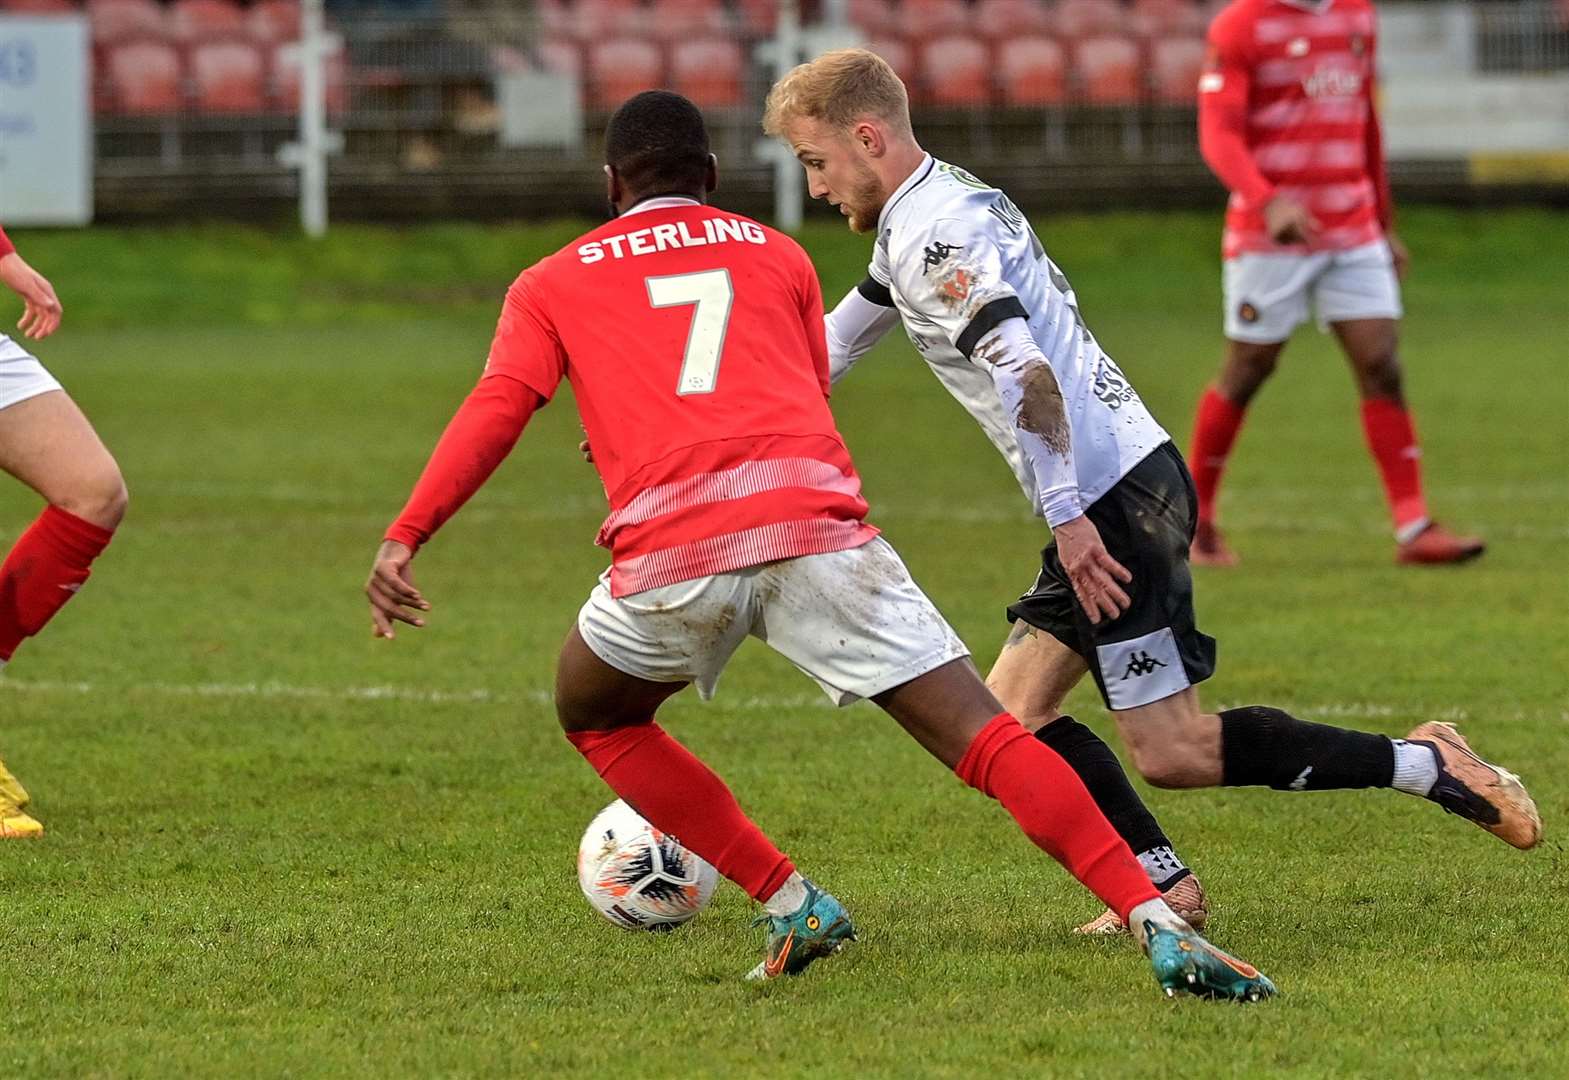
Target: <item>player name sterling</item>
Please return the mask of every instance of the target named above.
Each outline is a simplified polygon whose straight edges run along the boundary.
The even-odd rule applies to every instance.
[[[700,234],[695,234],[687,221],[657,225],[607,237],[601,240],[582,244],[576,249],[580,260],[585,265],[602,261],[608,253],[615,259],[653,254],[673,248],[686,248],[733,242],[742,242],[760,245],[768,243],[763,228],[753,221],[719,217],[705,219],[690,224],[701,226]]]

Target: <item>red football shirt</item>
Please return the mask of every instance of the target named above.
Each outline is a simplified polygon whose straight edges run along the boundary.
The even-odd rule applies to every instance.
[[[13,253],[16,249],[4,232],[3,228],[0,228],[0,257]]]
[[[1200,142],[1206,161],[1231,192],[1223,243],[1225,258],[1247,251],[1339,250],[1378,240],[1390,224],[1390,203],[1374,100],[1376,19],[1370,0],[1235,0],[1216,17],[1209,30],[1209,57],[1199,86]],[[1313,245],[1278,246],[1267,234],[1262,207],[1278,193],[1300,201],[1318,220],[1322,231]]]
[[[507,376],[549,400],[563,378],[570,381],[611,509],[597,540],[612,551],[612,593],[618,596],[770,561],[855,547],[875,537],[853,465],[827,405],[829,376],[820,288],[811,260],[794,240],[747,218],[683,199],[648,200],[523,272],[510,288],[488,360],[486,376]]]

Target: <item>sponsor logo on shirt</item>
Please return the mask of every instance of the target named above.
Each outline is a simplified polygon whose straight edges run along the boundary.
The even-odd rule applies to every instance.
[[[1348,97],[1360,94],[1363,86],[1363,77],[1361,73],[1333,67],[1319,69],[1303,79],[1303,88],[1307,95],[1312,98],[1335,97]]]
[[[955,251],[963,250],[963,245],[949,245],[936,240],[926,246],[923,253],[923,272],[929,275],[932,270],[939,267],[948,260]]]

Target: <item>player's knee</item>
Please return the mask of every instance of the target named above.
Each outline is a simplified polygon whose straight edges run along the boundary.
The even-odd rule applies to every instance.
[[[1402,370],[1393,347],[1386,351],[1382,350],[1358,362],[1357,368],[1362,397],[1400,399],[1402,394]]]
[[[1278,346],[1235,348],[1220,381],[1220,390],[1225,397],[1237,405],[1245,406],[1275,371],[1278,365],[1280,351]]]
[[[113,530],[121,523],[128,507],[128,491],[121,472],[113,459],[106,459],[102,464],[85,473],[69,490],[61,494],[56,503],[60,508],[101,528]]]

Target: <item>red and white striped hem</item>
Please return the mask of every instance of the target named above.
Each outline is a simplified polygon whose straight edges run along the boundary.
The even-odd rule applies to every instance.
[[[611,594],[618,598],[651,589],[785,559],[851,549],[867,543],[878,535],[879,529],[861,521],[819,518],[773,523],[707,538],[615,562],[611,571]]]
[[[601,544],[621,528],[639,525],[666,514],[707,504],[744,498],[761,493],[788,488],[802,488],[856,497],[860,495],[859,478],[831,464],[808,456],[746,461],[728,469],[700,474],[655,486],[642,491],[624,506],[610,514],[601,528]]]

